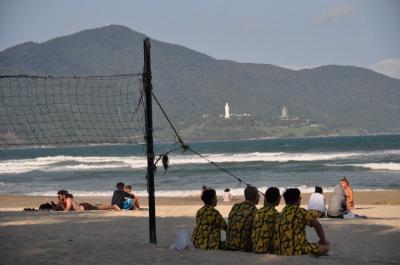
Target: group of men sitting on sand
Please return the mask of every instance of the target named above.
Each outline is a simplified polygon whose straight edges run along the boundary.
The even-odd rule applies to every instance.
[[[283,194],[286,206],[280,213],[274,208],[280,203],[281,197],[279,189],[275,187],[271,187],[267,189],[265,195],[264,206],[260,209],[255,208],[259,201],[260,196],[256,187],[248,186],[244,192],[245,201],[235,204],[232,208],[229,214],[227,224],[219,212],[215,208],[217,201],[216,191],[213,189],[204,190],[201,196],[204,206],[197,211],[196,216],[196,226],[192,235],[192,242],[196,248],[211,250],[219,249],[261,253],[269,253],[281,255],[301,255],[310,254],[318,256],[326,254],[329,250],[329,242],[326,240],[323,228],[315,216],[305,209],[300,207],[301,197],[300,190],[296,188],[287,189]],[[314,228],[319,238],[318,242],[313,243],[307,242],[305,229],[306,225]],[[221,230],[226,231],[226,242],[221,242]]]
[[[112,197],[111,204],[105,204],[93,205],[89,203],[84,202],[80,203],[75,202],[72,194],[65,190],[61,190],[57,192],[58,199],[57,210],[64,211],[72,211],[95,210],[114,210],[118,211],[125,210],[137,210],[141,209],[139,203],[139,198],[132,191],[132,187],[121,182],[119,182],[116,186],[117,189],[114,192]]]

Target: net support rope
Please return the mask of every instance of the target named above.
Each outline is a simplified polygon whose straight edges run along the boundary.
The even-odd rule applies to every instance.
[[[195,150],[192,147],[185,143],[174,126],[157,98],[153,92],[152,95],[158,106],[174,132],[175,136],[178,141],[174,144],[180,144],[180,146],[172,149],[165,153],[160,155],[158,159],[156,160],[155,164],[164,156],[169,154],[170,153],[179,149],[182,149],[182,152],[185,152],[187,150],[200,157],[218,169],[232,177],[241,184],[242,183],[246,184],[246,186],[253,186],[223,167],[222,167],[216,163]],[[260,194],[264,195],[264,193],[260,191],[258,191]]]

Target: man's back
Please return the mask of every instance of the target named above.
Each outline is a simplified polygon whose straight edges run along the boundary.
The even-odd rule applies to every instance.
[[[325,199],[323,194],[319,193],[312,193],[309,200],[308,205],[308,210],[316,210],[324,213],[325,215],[326,210],[325,203]]]
[[[229,249],[235,250],[252,251],[251,233],[252,231],[254,217],[257,210],[254,204],[249,201],[244,201],[244,202],[237,204],[233,206],[228,218],[228,226],[226,236],[226,244]]]
[[[208,205],[205,205],[197,211],[196,216],[196,226],[193,232],[192,237],[192,242],[196,248],[205,249],[218,249],[222,246],[221,239],[221,230],[226,230],[227,225],[221,214],[215,208]]]
[[[327,212],[328,216],[335,217],[341,216],[342,213],[345,208],[345,197],[344,192],[339,183],[338,185],[336,185],[332,194],[329,199]]]
[[[111,203],[111,205],[117,205],[121,208],[125,197],[131,197],[130,194],[122,190],[118,189],[114,191]]]
[[[256,214],[254,219],[254,223],[252,233],[252,237],[253,251],[257,253],[273,253],[273,238],[276,220],[279,214],[277,210],[272,206],[265,206],[258,210]]]
[[[274,239],[274,243],[275,253],[281,255],[301,255],[314,253],[318,251],[318,247],[314,244],[309,244],[306,239],[305,225],[311,226],[313,222],[314,218],[307,210],[296,205],[287,205],[278,216],[276,221]]]

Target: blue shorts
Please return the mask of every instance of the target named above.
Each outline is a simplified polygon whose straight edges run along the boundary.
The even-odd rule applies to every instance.
[[[123,201],[122,208],[123,209],[124,209],[128,210],[133,209],[133,202],[131,198],[127,198],[127,199]]]

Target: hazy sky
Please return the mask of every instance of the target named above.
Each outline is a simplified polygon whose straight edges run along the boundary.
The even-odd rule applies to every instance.
[[[297,0],[287,1],[249,0],[245,1],[227,0],[145,0],[141,1],[81,0],[0,0],[0,50],[28,41],[43,42],[55,37],[71,34],[85,29],[99,27],[109,24],[117,24],[124,25],[158,40],[182,45],[207,54],[218,59],[228,59],[240,62],[268,63],[296,69],[327,64],[354,65],[370,68],[400,78],[400,0],[357,0],[347,1]]]

